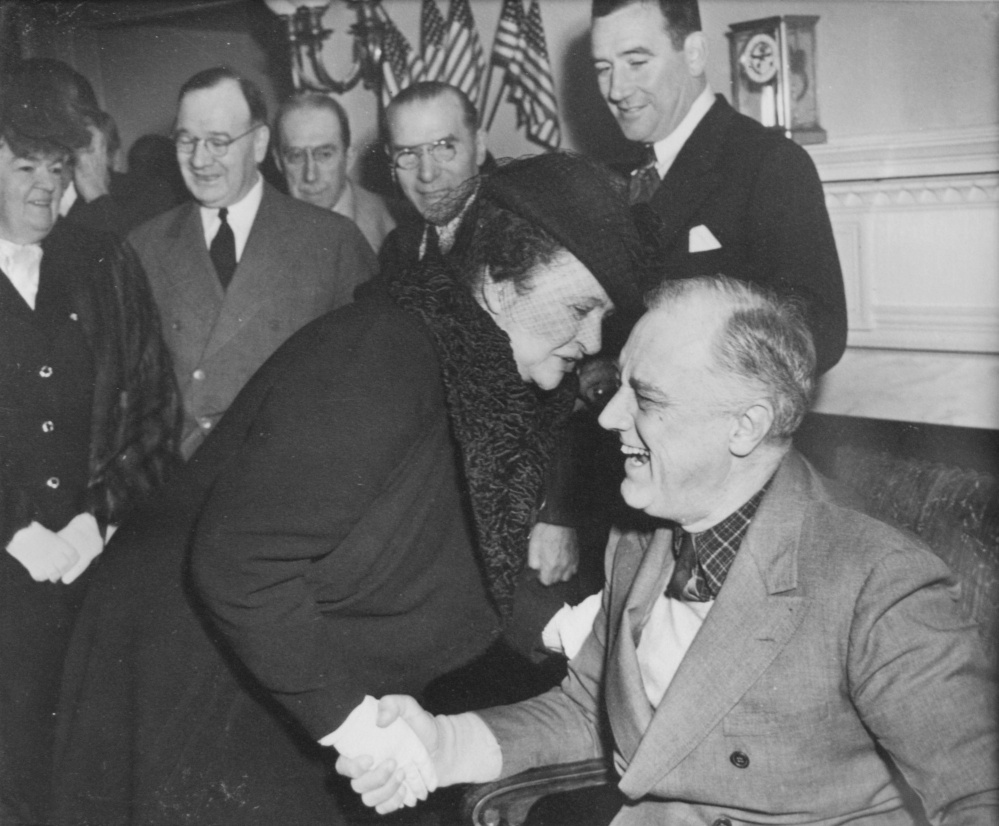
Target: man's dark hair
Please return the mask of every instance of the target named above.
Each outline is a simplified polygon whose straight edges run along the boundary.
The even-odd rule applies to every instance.
[[[218,66],[200,71],[187,80],[180,89],[178,96],[178,103],[190,92],[211,89],[228,80],[235,81],[239,85],[250,112],[251,124],[266,124],[268,120],[266,102],[260,89],[255,83],[228,67]]]
[[[345,149],[349,147],[351,139],[348,115],[341,104],[333,98],[320,92],[305,91],[296,93],[284,101],[280,106],[275,118],[275,130],[277,134],[278,149],[281,149],[281,134],[280,127],[283,117],[293,111],[314,109],[332,112],[337,119],[340,128],[342,142]]]
[[[391,101],[385,111],[385,125],[391,124],[391,115],[401,106],[411,104],[431,101],[450,96],[458,102],[462,109],[464,123],[469,130],[474,132],[478,128],[479,116],[476,106],[463,91],[456,87],[440,81],[424,81],[410,85],[398,93]]]
[[[667,31],[676,50],[681,50],[688,35],[701,30],[700,14],[697,0],[592,0],[592,18],[604,17],[626,6],[637,3],[657,4],[664,18]]]

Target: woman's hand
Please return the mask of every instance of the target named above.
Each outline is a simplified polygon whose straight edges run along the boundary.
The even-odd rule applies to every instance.
[[[528,567],[539,572],[539,580],[544,586],[566,581],[577,573],[579,561],[579,547],[575,528],[539,522],[533,528],[530,538],[528,552]]]

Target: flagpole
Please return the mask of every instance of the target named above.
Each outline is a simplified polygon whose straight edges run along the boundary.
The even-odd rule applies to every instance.
[[[508,84],[508,70],[503,66],[503,80],[498,92],[494,99],[488,120],[484,121],[486,134],[490,130],[498,110],[498,108]],[[490,72],[487,81],[491,81],[493,73],[497,67],[490,63]],[[487,96],[485,102],[488,103],[488,85],[487,88]]]

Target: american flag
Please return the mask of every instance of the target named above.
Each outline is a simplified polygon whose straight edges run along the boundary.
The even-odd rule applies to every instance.
[[[553,150],[558,149],[561,139],[557,105],[541,16],[539,0],[531,0],[530,10],[523,19],[522,36],[522,62],[518,80],[524,93],[517,104],[523,111],[523,118],[517,119],[526,123],[527,134],[530,139]]]
[[[479,105],[480,81],[485,72],[485,60],[468,0],[451,0],[449,13],[444,73],[441,79],[462,90],[474,104]]]
[[[443,18],[438,8],[436,0],[422,0],[421,17],[421,53],[424,66],[422,75],[418,80],[438,80],[442,75],[446,56],[445,43],[447,29]]]
[[[382,29],[382,54],[381,67],[382,71],[381,102],[384,108],[398,92],[412,83],[414,78],[420,78],[424,71],[423,61],[419,55],[413,55],[408,41],[391,20],[379,2],[374,5],[373,16]]]

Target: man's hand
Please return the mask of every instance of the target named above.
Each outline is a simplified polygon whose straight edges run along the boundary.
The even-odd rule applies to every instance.
[[[48,581],[55,583],[79,562],[79,553],[55,533],[36,522],[33,523],[17,532],[6,547],[7,552],[21,563],[36,582]]]
[[[88,125],[92,137],[90,145],[76,152],[74,175],[74,182],[78,193],[87,204],[110,192],[111,174],[106,137],[96,126]]]
[[[528,567],[538,571],[539,580],[544,586],[569,580],[578,571],[579,557],[579,547],[575,528],[540,522],[534,526],[530,538],[528,552]]]
[[[82,513],[73,518],[57,535],[64,541],[76,550],[79,557],[79,561],[60,578],[64,584],[70,584],[78,578],[104,549],[104,541],[94,516],[89,513]]]

